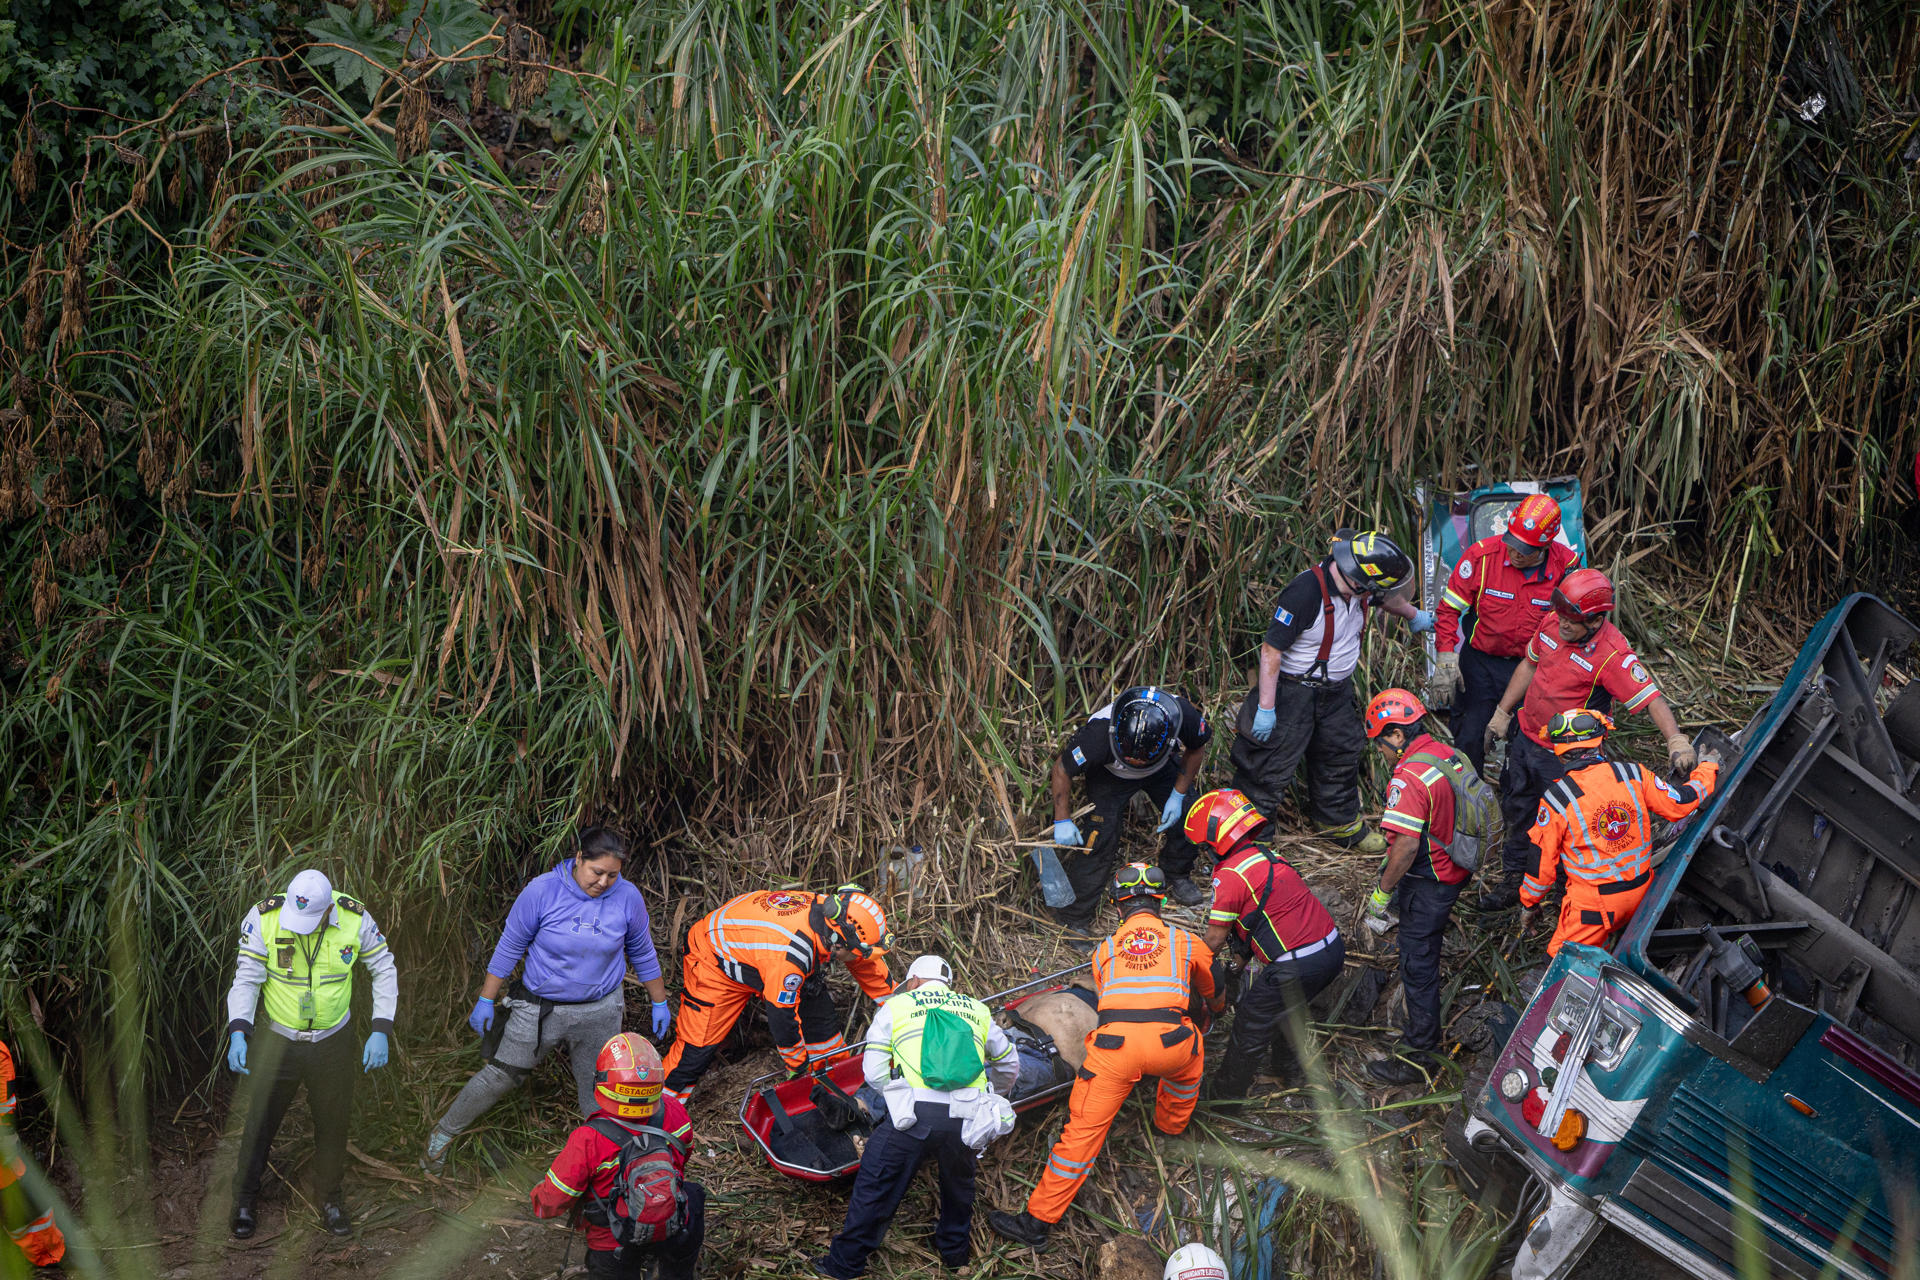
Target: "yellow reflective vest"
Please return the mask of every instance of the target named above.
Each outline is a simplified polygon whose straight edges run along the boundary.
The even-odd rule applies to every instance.
[[[925,986],[894,995],[887,1002],[891,1024],[890,1052],[895,1069],[916,1089],[928,1089],[921,1067],[921,1050],[926,1020],[933,1010],[940,1009],[959,1016],[967,1022],[973,1031],[983,1068],[971,1086],[984,1089],[988,1087],[985,1068],[991,1015],[984,1002],[959,994],[944,986]]]
[[[347,1016],[351,1005],[353,964],[359,956],[360,932],[364,908],[355,900],[336,891],[330,918],[337,915],[337,922],[325,923],[311,934],[302,935],[280,927],[284,895],[276,895],[258,903],[262,940],[268,952],[263,997],[266,1015],[281,1026],[301,1032],[331,1028]]]

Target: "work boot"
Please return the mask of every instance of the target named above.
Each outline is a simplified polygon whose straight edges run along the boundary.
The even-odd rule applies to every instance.
[[[254,1235],[257,1227],[254,1206],[250,1203],[237,1203],[232,1207],[230,1226],[232,1236],[237,1239],[249,1239]]]
[[[1366,1063],[1365,1069],[1368,1076],[1378,1083],[1395,1086],[1429,1083],[1432,1078],[1431,1072],[1437,1072],[1439,1063],[1429,1054],[1420,1050],[1404,1049],[1401,1056],[1392,1056],[1372,1060]]]
[[[1352,823],[1337,827],[1316,827],[1316,834],[1341,848],[1369,855],[1378,855],[1387,853],[1389,845],[1385,837],[1377,831],[1356,820]]]
[[[1190,876],[1183,876],[1171,880],[1168,887],[1168,897],[1181,906],[1193,906],[1208,902],[1211,897],[1211,889],[1201,886]]]
[[[988,1224],[993,1231],[1005,1238],[1031,1247],[1037,1250],[1045,1250],[1050,1237],[1050,1225],[1035,1218],[1023,1208],[1018,1214],[997,1210],[991,1211],[988,1216]]]
[[[1223,1070],[1207,1078],[1202,1087],[1200,1097],[1206,1101],[1230,1105],[1245,1105],[1250,1088],[1251,1081],[1230,1075]]]
[[[335,1236],[343,1237],[352,1234],[351,1220],[346,1210],[336,1202],[328,1201],[322,1206],[322,1216],[323,1224],[327,1232]]]
[[[1477,910],[1483,913],[1495,913],[1510,910],[1519,905],[1519,880],[1502,880],[1488,888],[1477,897],[1474,904]]]

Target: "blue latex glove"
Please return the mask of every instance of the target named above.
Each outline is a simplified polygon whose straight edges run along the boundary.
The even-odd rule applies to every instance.
[[[485,1036],[494,1021],[495,1012],[494,1001],[485,997],[478,999],[468,1019],[468,1024],[476,1035]]]
[[[668,1002],[653,1002],[651,1006],[652,1028],[652,1037],[657,1041],[665,1037],[672,1024],[672,1009]]]
[[[1258,742],[1266,742],[1271,735],[1276,723],[1276,714],[1274,709],[1261,707],[1256,709],[1251,726],[1251,737]]]
[[[1172,792],[1163,808],[1160,824],[1155,828],[1156,834],[1164,832],[1178,822],[1183,813],[1187,798],[1184,792],[1176,790]]]
[[[363,1054],[363,1072],[368,1072],[386,1066],[389,1056],[389,1039],[385,1032],[375,1031],[370,1034],[365,1044]]]
[[[1417,610],[1414,616],[1409,621],[1410,629],[1415,633],[1422,633],[1432,630],[1435,624],[1435,613],[1431,610]]]
[[[239,1074],[251,1074],[246,1065],[248,1050],[246,1034],[238,1030],[231,1032],[227,1057],[229,1069]]]
[[[1070,819],[1060,819],[1053,824],[1053,842],[1058,845],[1074,847],[1081,847],[1084,843],[1084,837],[1075,823]]]

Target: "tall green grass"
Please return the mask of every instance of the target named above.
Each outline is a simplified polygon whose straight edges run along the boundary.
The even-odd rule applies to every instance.
[[[0,418],[7,572],[1,821],[16,857],[0,884],[20,986],[40,1001],[107,991],[107,883],[126,883],[169,1002],[144,1008],[184,1036],[209,1028],[230,919],[299,863],[322,862],[431,956],[591,810],[650,830],[790,812],[825,793],[865,800],[875,835],[913,826],[915,803],[958,803],[1003,820],[1038,786],[1032,742],[1127,679],[1172,680],[1208,697],[1232,689],[1275,588],[1338,522],[1408,524],[1417,477],[1578,469],[1632,532],[1697,519],[1728,610],[1759,584],[1801,584],[1892,502],[1884,466],[1914,446],[1912,192],[1899,97],[1920,36],[1868,0],[1799,23],[1789,5],[1584,0],[1531,19],[1515,6],[1259,3],[1232,17],[1238,102],[1264,104],[1224,141],[1192,127],[1196,67],[1223,52],[1212,13],[1162,4],[658,4],[567,12],[589,126],[531,173],[467,139],[457,103],[424,142],[294,76],[236,131],[170,143],[155,188],[191,159],[212,204],[202,226],[137,275],[88,277],[90,213],[3,268],[20,308],[0,319],[12,406]],[[1839,30],[1859,81],[1846,123],[1797,124],[1779,104]],[[81,282],[90,304],[48,333]]]

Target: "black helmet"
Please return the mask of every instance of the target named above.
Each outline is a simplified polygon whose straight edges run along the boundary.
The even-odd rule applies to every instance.
[[[1395,543],[1382,532],[1375,530],[1359,532],[1343,528],[1335,533],[1329,552],[1341,574],[1356,590],[1368,592],[1376,597],[1390,595],[1412,579],[1414,568],[1411,558]]]
[[[1132,687],[1123,692],[1114,702],[1110,722],[1110,741],[1114,758],[1137,769],[1157,767],[1170,755],[1178,726],[1176,706],[1172,695],[1156,687]]]
[[[1108,887],[1109,900],[1117,904],[1124,904],[1134,899],[1151,898],[1156,906],[1165,899],[1168,891],[1168,881],[1164,872],[1156,866],[1135,862],[1124,864],[1118,869]]]

